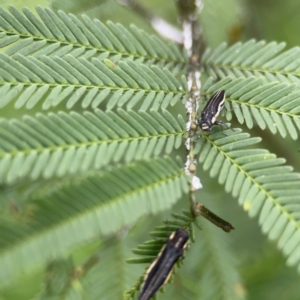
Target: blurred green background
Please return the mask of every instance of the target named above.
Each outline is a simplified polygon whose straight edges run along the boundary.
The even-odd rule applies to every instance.
[[[204,188],[196,193],[198,200],[216,213],[232,223],[236,229],[225,237],[230,244],[230,249],[234,254],[243,283],[240,288],[242,293],[246,293],[248,300],[266,300],[277,299],[300,300],[299,276],[294,268],[286,267],[284,258],[273,243],[269,242],[261,232],[257,220],[249,219],[248,215],[238,206],[237,201],[223,191],[223,187],[218,185],[217,180],[208,178],[208,174],[200,171],[199,175]],[[246,41],[252,38],[259,40],[286,42],[288,48],[300,45],[300,37],[299,33],[300,23],[300,0],[294,0],[285,1],[275,0],[204,0],[204,8],[200,17],[200,21],[203,29],[203,36],[207,45],[213,48],[225,41],[230,44],[240,40]],[[86,0],[77,5],[80,1],[71,1],[63,0],[45,1],[0,0],[0,4],[3,8],[11,4],[20,9],[25,5],[31,9],[38,4],[44,6],[52,4],[54,9],[60,9],[77,14],[84,12],[92,17],[121,23],[126,26],[132,23],[148,32],[155,32],[144,20],[129,9],[119,5],[113,0],[102,1]],[[278,134],[274,136],[266,131],[262,132],[258,127],[254,127],[250,132],[252,136],[263,136],[263,141],[260,146],[287,159],[287,163],[293,166],[296,171],[300,171],[299,155],[299,143],[293,141],[288,137],[283,140]],[[170,211],[155,217],[150,216],[141,220],[131,229],[118,236],[122,241],[124,257],[133,257],[129,250],[139,243],[149,238],[148,233],[157,224],[170,217]],[[33,299],[41,288],[43,279],[43,270],[39,270],[30,277],[21,277],[19,282],[0,291],[0,300],[20,300]],[[197,242],[192,248],[181,271],[181,279],[192,275],[194,282],[200,281],[203,266],[199,263],[194,264],[189,258],[201,261],[201,242],[202,231],[196,230]],[[139,2],[156,14],[162,17],[179,28],[179,18],[174,1],[149,0],[140,0]],[[80,265],[93,253],[99,251],[100,260],[99,265],[105,265],[105,254],[100,250],[107,244],[107,240],[103,240],[96,243],[78,249],[71,254],[75,265]],[[135,266],[129,265],[123,274],[132,273],[128,278],[128,289],[134,282],[134,270],[141,274],[146,266]],[[211,234],[225,234],[206,221],[201,219],[205,231],[208,225]],[[176,290],[173,284],[166,287],[166,294],[158,299],[170,299]],[[185,198],[172,209],[177,212],[186,207]],[[11,116],[15,111],[0,111],[0,117]],[[184,149],[181,150],[182,158],[185,154]],[[182,111],[183,107],[179,107],[177,111]]]

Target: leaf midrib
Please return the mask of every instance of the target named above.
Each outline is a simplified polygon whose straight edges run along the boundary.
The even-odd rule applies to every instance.
[[[68,41],[60,41],[57,39],[50,39],[43,36],[39,36],[39,37],[29,34],[31,33],[26,34],[17,32],[18,31],[10,32],[6,31],[2,28],[0,31],[6,33],[6,35],[13,36],[18,36],[21,38],[19,39],[26,38],[32,38],[34,43],[35,42],[41,41],[45,41],[48,43],[46,44],[55,43],[59,43],[64,46],[65,45],[71,45],[76,48],[85,48],[85,52],[91,50],[96,50],[98,54],[99,53],[102,53],[109,52],[111,56],[116,55],[122,55],[122,57],[133,57],[134,59],[138,59],[143,58],[154,63],[154,64],[157,63],[162,62],[165,64],[174,63],[180,65],[187,65],[187,63],[183,60],[180,61],[172,59],[167,59],[159,57],[152,57],[148,55],[143,56],[143,55],[137,53],[133,54],[128,52],[121,52],[114,49],[109,49],[104,47],[100,49],[91,45],[86,45],[78,43],[72,43]],[[17,43],[18,41],[14,42]]]
[[[32,153],[34,153],[41,154],[41,153],[49,151],[51,153],[61,150],[65,151],[74,148],[88,147],[95,145],[107,144],[111,144],[116,142],[121,143],[126,141],[131,142],[136,140],[139,141],[146,140],[150,140],[154,138],[168,137],[173,136],[177,136],[181,135],[185,133],[185,130],[180,132],[154,135],[150,135],[146,137],[142,136],[136,137],[123,138],[115,139],[104,140],[84,142],[80,143],[65,145],[49,147],[38,148],[24,149],[24,151],[19,150],[15,150],[8,152],[2,151],[0,148],[0,159],[8,155],[12,157],[15,157],[22,153],[27,156],[28,155]]]
[[[293,114],[289,112],[287,112],[281,111],[277,109],[273,109],[269,107],[260,106],[256,103],[244,102],[239,100],[235,100],[235,99],[230,98],[226,100],[233,103],[241,104],[239,105],[243,104],[249,107],[254,107],[258,109],[259,110],[263,109],[264,110],[271,112],[273,111],[274,112],[281,115],[285,115],[291,118],[296,117],[300,117],[298,114]]]
[[[74,89],[72,93],[78,89],[84,87],[87,89],[86,92],[94,88],[98,88],[99,92],[108,88],[113,91],[123,90],[125,91],[134,90],[136,93],[140,91],[145,91],[148,95],[148,93],[153,92],[158,93],[162,91],[167,94],[168,94],[172,93],[176,95],[179,94],[186,95],[188,91],[180,90],[167,90],[161,89],[157,90],[157,89],[136,88],[116,86],[95,85],[91,84],[90,85],[66,83],[54,83],[38,82],[40,83],[34,82],[8,82],[2,81],[4,82],[0,82],[0,88],[6,84],[10,84],[12,88],[21,84],[23,84],[25,89],[26,88],[36,84],[37,88],[37,89],[42,87],[44,86],[48,86],[51,88],[55,88],[61,85],[63,89],[71,86],[75,88]]]
[[[259,68],[255,69],[254,67],[248,66],[247,67],[237,66],[225,65],[214,63],[205,63],[207,62],[203,63],[204,68],[209,68],[207,67],[213,68],[217,68],[225,70],[225,69],[236,70],[253,72],[255,71],[263,73],[270,73],[276,75],[276,73],[278,73],[288,76],[289,74],[294,76],[299,77],[300,75],[299,73],[285,71],[283,70],[272,70]]]

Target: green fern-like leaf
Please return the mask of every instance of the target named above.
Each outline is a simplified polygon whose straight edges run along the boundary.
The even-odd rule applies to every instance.
[[[4,52],[10,56],[19,53],[25,56],[31,55],[37,58],[44,55],[49,56],[57,56],[61,57],[67,54],[70,54],[75,57],[79,56],[87,58],[96,57],[109,58],[113,60],[117,60],[123,57],[133,59],[151,61],[170,68],[179,70],[186,61],[186,57],[179,51],[175,45],[167,46],[156,37],[152,37],[141,31],[133,25],[130,32],[120,24],[114,24],[108,21],[107,26],[98,20],[93,21],[86,15],[82,16],[83,22],[75,16],[71,14],[68,15],[61,10],[55,13],[48,8],[44,9],[39,6],[36,8],[39,18],[28,9],[24,8],[22,13],[12,6],[8,6],[9,13],[0,7],[0,14],[1,18],[0,23],[1,28],[0,33],[0,47],[11,46]]]
[[[123,159],[127,162],[137,159],[146,158],[160,154],[163,150],[167,153],[180,146],[182,139],[182,135],[185,131],[184,124],[178,121],[167,111],[158,112],[152,109],[150,113],[143,112],[125,111],[119,107],[118,114],[111,111],[104,112],[96,109],[95,113],[87,112],[80,114],[75,112],[67,113],[61,112],[57,114],[51,113],[47,115],[39,114],[35,117],[25,116],[22,121],[0,119],[0,182],[11,183],[21,178],[28,177],[34,180],[41,176],[48,179],[54,176],[62,177],[68,174],[76,174],[93,168],[98,169],[111,162],[117,162]]]
[[[204,92],[209,95],[220,88],[226,90],[226,107],[228,111],[226,115],[228,121],[232,118],[231,108],[239,123],[245,123],[248,128],[252,128],[255,122],[262,130],[268,128],[274,135],[278,130],[283,138],[288,134],[295,140],[298,138],[298,130],[300,130],[300,92],[298,86],[294,84],[274,82],[264,84],[262,78],[250,77],[246,79],[242,78],[234,79],[227,77],[213,85],[210,79],[205,85]]]
[[[219,78],[221,79],[227,76],[230,76],[234,78],[247,78],[252,76],[263,77],[265,82],[272,82],[277,81],[290,84],[294,83],[300,85],[299,71],[300,63],[300,47],[295,47],[287,51],[280,53],[285,46],[285,43],[277,43],[275,42],[267,43],[263,41],[257,42],[255,40],[251,40],[245,43],[239,42],[227,48],[226,43],[222,44],[213,51],[208,49],[204,55],[202,61],[203,66],[208,73],[215,78]]]
[[[285,159],[280,158],[264,149],[240,149],[259,142],[261,138],[250,138],[248,133],[242,133],[240,129],[234,129],[236,131],[226,130],[227,138],[219,132],[210,135],[204,134],[200,141],[200,150],[199,161],[202,163],[205,170],[210,170],[210,176],[214,177],[218,176],[218,180],[220,184],[224,184],[226,192],[231,192],[234,197],[238,197],[239,204],[253,217],[259,214],[259,223],[262,227],[262,231],[267,234],[270,239],[279,239],[278,246],[288,258],[288,265],[298,265],[298,271],[300,271],[300,249],[299,238],[300,234],[299,211],[299,206],[294,204],[299,200],[300,184],[300,174],[292,172],[292,167],[283,165]]]
[[[148,160],[133,164],[112,168],[105,172],[95,173],[75,179],[71,179],[54,189],[53,185],[49,185],[49,191],[44,189],[33,199],[28,202],[22,216],[16,219],[12,218],[1,219],[0,226],[0,243],[1,247],[0,254],[0,279],[1,285],[13,279],[22,271],[28,272],[33,268],[38,266],[54,255],[59,254],[74,246],[93,239],[97,239],[99,235],[108,235],[118,230],[123,226],[133,223],[142,215],[161,211],[168,208],[181,198],[183,193],[188,191],[187,180],[182,169],[173,161],[169,158],[153,160]],[[132,178],[139,178],[133,181]]]
[[[149,67],[132,61],[120,61],[117,65],[109,60],[102,61],[96,58],[89,61],[82,57],[77,59],[72,55],[66,55],[62,58],[56,56],[50,57],[44,55],[38,58],[32,57],[27,57],[18,53],[12,58],[2,53],[0,59],[3,64],[0,69],[0,91],[1,95],[0,108],[8,105],[11,101],[15,102],[14,106],[18,109],[24,107],[30,109],[36,106],[39,102],[43,100],[42,109],[46,110],[65,102],[68,109],[72,108],[79,100],[83,108],[90,106],[96,108],[103,101],[107,102],[107,108],[111,109],[116,105],[120,107],[126,104],[127,109],[134,107],[139,102],[143,101],[141,106],[143,110],[150,106],[166,108],[169,104],[174,105],[186,95],[181,83],[165,68],[161,70],[156,66]]]
[[[189,231],[190,238],[194,243],[194,231],[193,224],[196,220],[191,214],[190,212],[184,211],[184,214],[173,214],[173,219],[164,222],[165,225],[155,227],[154,231],[150,232],[150,234],[154,240],[149,240],[138,246],[138,248],[132,250],[134,254],[143,256],[139,258],[133,258],[127,259],[127,262],[132,264],[137,263],[148,263],[152,261],[158,254],[163,245],[165,244],[169,237],[171,233],[175,231],[179,228],[183,228]]]
[[[127,28],[109,21],[105,24],[84,15],[80,16],[38,7],[34,13],[25,7],[22,12],[11,6],[7,10],[0,8],[0,106],[3,111],[0,125],[0,285],[10,284],[21,275],[25,277],[34,270],[43,266],[55,257],[64,255],[79,245],[97,240],[102,236],[123,233],[142,216],[170,209],[189,189],[182,162],[179,166],[170,158],[152,158],[179,148],[186,129],[183,117],[174,118],[166,109],[187,99],[187,82],[175,76],[186,71],[189,60],[181,47],[145,33],[136,27]],[[252,218],[259,215],[259,224],[271,240],[278,239],[278,246],[287,258],[288,265],[296,265],[300,273],[300,231],[299,210],[300,174],[293,173],[291,167],[282,164],[286,161],[263,149],[252,149],[261,139],[252,137],[238,129],[225,131],[226,135],[213,128],[212,132],[202,134],[194,151],[199,157],[199,162],[235,197]],[[203,87],[204,95],[210,96],[218,89],[226,90],[227,121],[234,113],[239,122],[251,129],[255,123],[262,129],[268,128],[274,135],[278,131],[283,138],[289,135],[296,141],[300,128],[299,81],[300,59],[300,47],[283,52],[284,43],[268,43],[251,40],[228,47],[224,43],[214,50],[206,50],[200,65],[211,77]],[[199,249],[192,262],[193,272],[182,274],[177,294],[169,299],[244,299],[243,287],[237,273],[234,260],[220,230],[215,232],[205,223],[199,238]],[[123,291],[128,288],[125,266],[123,241],[119,238],[104,240],[101,249],[101,263],[83,277],[76,277],[74,265],[64,260],[58,260],[58,276],[49,276],[50,293],[43,293],[41,299],[120,299]],[[234,11],[231,7],[236,0],[230,0],[231,6],[221,1],[205,1],[202,21],[206,33],[224,40],[237,21],[233,22]],[[132,263],[150,263],[158,254],[170,233],[180,227],[189,228],[193,240],[192,219],[189,213],[183,213],[151,233],[155,239],[139,246],[133,251],[142,258],[132,259]],[[62,1],[80,10],[94,1]],[[143,275],[138,281],[128,298],[133,298],[143,279]],[[209,23],[224,23],[223,30]]]

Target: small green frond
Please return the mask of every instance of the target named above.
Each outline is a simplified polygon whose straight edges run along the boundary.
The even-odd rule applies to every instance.
[[[181,214],[172,214],[173,219],[163,222],[166,224],[162,226],[156,226],[154,230],[150,234],[153,239],[146,241],[138,246],[137,248],[132,250],[133,253],[140,256],[139,258],[130,258],[126,260],[129,264],[142,264],[146,263],[149,264],[157,257],[161,250],[168,240],[169,236],[175,231],[179,228],[183,228],[189,232],[190,240],[194,242],[194,233],[193,222],[195,222],[195,216],[194,218],[189,211],[185,211]],[[136,283],[130,290],[125,292],[125,296],[124,299],[129,300],[134,298],[136,292],[140,290],[143,280],[144,274],[139,278],[138,278]],[[179,268],[181,264],[181,259],[176,263]],[[171,278],[167,281],[170,282]]]
[[[298,138],[298,130],[300,130],[300,91],[296,84],[273,82],[263,84],[263,78],[250,77],[246,79],[242,78],[232,80],[227,77],[215,84],[209,84],[205,85],[205,94],[210,95],[215,91],[221,88],[226,91],[226,106],[227,110],[231,109],[236,116],[238,121],[246,124],[248,128],[252,128],[255,122],[262,130],[268,128],[274,135],[278,130],[283,138],[288,134],[295,140]],[[231,120],[232,112],[226,114],[227,120]]]
[[[288,257],[288,265],[298,265],[298,271],[300,271],[300,249],[299,238],[300,234],[299,209],[299,205],[295,205],[299,199],[300,187],[300,174],[292,172],[292,167],[283,165],[285,159],[280,158],[264,149],[240,149],[248,146],[257,144],[261,138],[250,138],[248,133],[242,133],[240,129],[237,129],[233,132],[229,129],[225,131],[228,136],[224,137],[223,132],[218,132],[210,134],[204,134],[201,136],[202,144],[199,159],[205,170],[210,170],[210,176],[214,177],[218,176],[218,180],[220,184],[224,184],[226,192],[231,192],[234,197],[239,197],[238,201],[249,214],[251,218],[259,214],[259,223],[262,227],[262,231],[268,235],[270,239],[279,239],[278,245],[286,257]]]
[[[274,42],[268,43],[264,41],[256,42],[254,39],[244,43],[239,42],[227,48],[226,44],[222,44],[213,51],[208,49],[204,55],[202,61],[203,66],[210,76],[221,79],[227,76],[231,76],[233,78],[247,78],[253,76],[264,78],[265,83],[277,81],[290,84],[293,83],[300,85],[299,69],[300,65],[300,47],[295,47],[284,52],[280,53],[285,46],[285,43],[278,43]]]
[[[124,226],[134,223],[138,218],[145,214],[156,213],[169,208],[182,197],[183,192],[187,192],[187,178],[182,169],[171,158],[160,158],[111,168],[104,172],[95,172],[79,178],[66,179],[56,187],[50,183],[48,189],[44,188],[35,197],[28,200],[24,211],[18,219],[10,218],[2,219],[0,223],[0,262],[1,266],[0,273],[0,283],[4,284],[14,279],[22,272],[29,272],[34,268],[39,266],[49,259],[65,252],[69,249],[88,241],[95,240],[101,235],[107,235],[117,231]]]
[[[129,31],[121,25],[110,22],[105,25],[98,20],[92,21],[88,16],[84,15],[82,17],[83,22],[73,14],[68,15],[60,10],[56,13],[47,8],[44,9],[39,6],[36,8],[39,18],[27,8],[24,8],[22,13],[12,6],[8,6],[9,13],[0,7],[0,47],[10,46],[5,51],[7,55],[11,56],[17,53],[27,56],[29,55],[38,58],[44,55],[49,56],[63,56],[67,54],[89,58],[94,57],[108,57],[112,59],[115,57],[151,61],[162,66],[167,66],[171,69],[181,67],[186,64],[187,60],[185,56],[179,51],[175,45],[171,47],[165,47],[164,43],[157,38],[149,35],[134,27]],[[148,44],[152,45],[150,49],[146,47]]]
[[[46,110],[65,102],[67,110],[71,108],[79,101],[84,109],[89,106],[96,108],[103,101],[107,102],[107,110],[117,106],[121,107],[126,104],[128,109],[133,108],[138,102],[142,102],[141,106],[143,111],[152,105],[156,110],[161,106],[164,110],[169,104],[173,106],[187,94],[183,90],[182,85],[165,67],[162,71],[155,66],[149,67],[133,61],[121,61],[116,64],[109,60],[101,61],[95,57],[90,61],[82,57],[78,58],[68,54],[61,58],[56,56],[50,57],[44,55],[38,58],[30,56],[25,56],[18,53],[11,57],[0,53],[0,61],[4,64],[0,65],[0,90],[1,96],[0,109],[13,102],[16,109],[24,108],[31,109],[42,101],[42,109]]]
[[[205,300],[217,299],[232,300],[239,300],[246,299],[245,294],[245,289],[243,285],[237,269],[237,260],[235,256],[235,252],[229,249],[228,244],[228,237],[205,221],[201,223],[202,230],[197,235],[197,247],[199,251],[197,264],[199,265],[195,279],[197,283],[198,299]]]
[[[190,239],[194,242],[194,233],[193,222],[195,222],[195,217],[192,216],[190,212],[185,211],[181,214],[172,214],[172,220],[166,220],[162,226],[156,226],[153,231],[149,233],[153,239],[146,241],[138,246],[137,248],[131,251],[135,254],[141,256],[140,258],[130,258],[126,261],[131,264],[142,263],[148,263],[152,261],[158,254],[164,244],[165,244],[172,232],[176,231],[179,228],[183,228],[189,232]]]
[[[53,113],[46,115],[38,113],[35,117],[24,116],[22,120],[10,119],[0,119],[0,182],[12,183],[21,178],[29,177],[33,180],[42,177],[48,179],[55,176],[62,177],[68,174],[77,174],[92,169],[98,169],[112,162],[116,163],[121,160],[128,162],[138,159],[148,158],[154,155],[159,155],[164,149],[168,154],[175,148],[180,147],[182,136],[185,131],[177,120],[166,111],[160,112],[153,110],[149,113],[142,111],[138,113],[131,110],[127,111],[119,108],[118,112],[95,110],[95,113],[87,112],[80,114],[76,112],[67,113],[63,112]]]

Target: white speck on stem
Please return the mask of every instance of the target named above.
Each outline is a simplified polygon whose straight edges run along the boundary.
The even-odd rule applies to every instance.
[[[190,165],[190,158],[188,154],[186,159],[185,166],[185,173],[188,175],[190,175],[189,167]]]
[[[195,191],[196,190],[201,189],[202,187],[202,185],[200,181],[199,177],[195,176],[193,176],[192,181],[192,185]]]
[[[189,131],[190,130],[191,122],[192,121],[188,121],[186,124],[186,130]]]
[[[187,101],[185,105],[186,109],[188,112],[188,113],[192,113],[192,103],[189,101]]]
[[[198,71],[196,71],[195,74],[196,80],[197,78],[196,82],[198,89],[198,93],[200,94],[201,83],[200,80],[201,73]]]
[[[190,138],[187,138],[185,144],[187,150],[191,149],[190,148],[190,144],[191,140]]]

